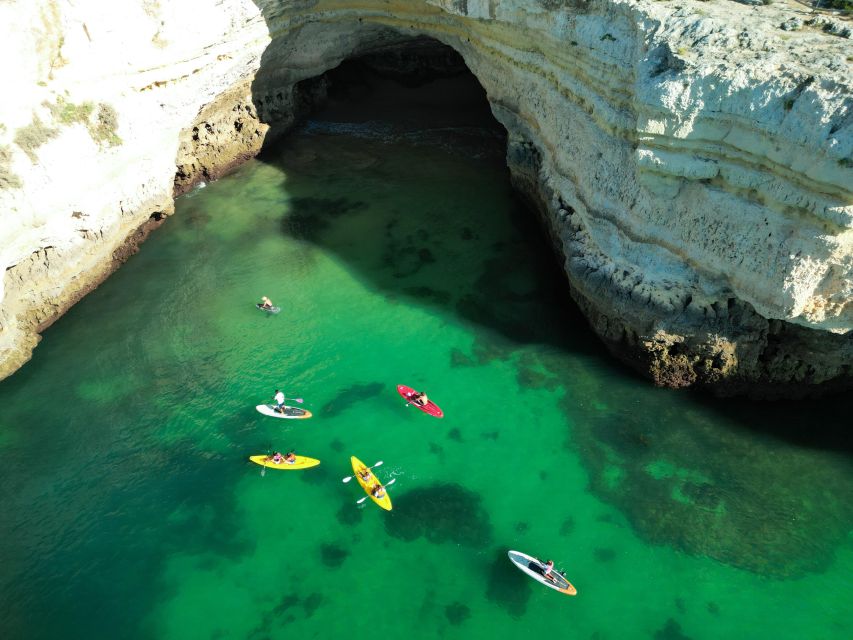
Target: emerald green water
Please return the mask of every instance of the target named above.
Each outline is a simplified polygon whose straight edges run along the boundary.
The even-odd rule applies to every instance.
[[[331,126],[315,122],[261,160],[179,200],[176,213],[126,265],[49,330],[30,363],[0,386],[0,631],[4,638],[341,638],[370,633],[374,638],[515,638],[527,635],[591,638],[853,638],[850,444],[842,429],[844,406],[840,400],[771,407],[655,389],[610,359],[569,304],[561,275],[530,213],[513,200],[498,141],[490,133],[442,122],[430,131],[387,125]],[[572,599],[541,587],[509,565],[506,549],[554,558],[580,592]],[[378,477],[391,480],[392,513],[356,501],[364,495],[356,484],[342,484],[353,454],[369,464],[381,459]],[[253,410],[278,387],[305,399],[316,417],[306,421],[271,420]],[[262,471],[247,456],[290,448],[323,461],[321,467],[299,472]],[[425,389],[447,414],[439,421],[405,405],[394,390],[398,382]],[[252,305],[264,293],[284,309],[277,317],[263,314]]]

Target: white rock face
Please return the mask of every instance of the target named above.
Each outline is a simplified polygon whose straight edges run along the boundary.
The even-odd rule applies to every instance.
[[[795,4],[753,8],[727,1],[513,0],[329,1],[219,0],[72,2],[19,0],[0,4],[0,44],[10,79],[0,112],[0,261],[6,269],[0,301],[0,374],[11,372],[28,358],[38,331],[115,267],[114,253],[155,212],[170,212],[176,169],[182,186],[258,149],[269,124],[288,126],[297,106],[294,83],[321,74],[348,57],[427,35],[458,50],[487,92],[493,112],[509,132],[508,161],[517,185],[538,203],[565,262],[574,295],[601,336],[664,384],[718,383],[727,379],[782,385],[847,380],[853,352],[853,102],[850,41],[809,27],[787,32],[778,26],[802,9]]]
[[[0,283],[0,378],[25,363],[37,341],[37,333],[112,270],[119,259],[114,255],[155,212],[170,212],[179,136],[193,121],[202,107],[235,84],[250,79],[270,38],[263,17],[252,1],[183,1],[179,3],[25,0],[0,3],[0,45],[7,84],[0,106],[0,261],[6,276]],[[59,102],[73,111],[92,107],[88,122],[97,127],[99,105],[109,105],[117,114],[113,141],[96,141],[85,124],[50,112]],[[36,118],[41,124],[43,143],[31,149],[30,157],[16,139]]]

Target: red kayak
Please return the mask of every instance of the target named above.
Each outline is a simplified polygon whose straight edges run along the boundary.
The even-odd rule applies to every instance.
[[[443,412],[433,401],[429,400],[425,406],[421,406],[412,400],[411,399],[412,395],[416,393],[415,389],[404,385],[397,385],[397,390],[399,394],[411,404],[428,414],[438,418],[443,418],[444,416]]]

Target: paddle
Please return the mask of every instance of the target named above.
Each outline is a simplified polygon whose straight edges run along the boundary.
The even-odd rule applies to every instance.
[[[269,452],[268,450],[268,454],[264,459],[261,474],[260,473],[261,477],[265,477],[266,465],[266,461],[269,456]]]
[[[265,457],[263,461],[262,470],[260,475],[263,477],[265,476],[265,472],[267,467],[266,463],[272,456],[272,450],[271,446],[269,446],[267,451],[267,455]]]
[[[396,482],[396,478],[393,478],[393,479],[383,486],[386,488]],[[357,501],[356,504],[360,504],[364,502],[369,496],[365,496]]]
[[[410,395],[408,395],[406,401],[406,406],[412,405],[417,407],[422,408],[428,405],[430,403],[428,402],[423,405],[417,403],[416,399],[415,399]]]
[[[345,484],[351,480],[356,477],[353,474],[352,476],[348,476],[341,481]],[[371,467],[367,467],[368,470],[372,469],[376,467],[381,467],[382,465],[382,460],[381,460],[375,464]]]
[[[304,403],[304,399],[302,398],[289,398],[285,397],[285,401],[290,400],[294,401],[298,403]],[[278,410],[274,404],[273,407],[274,410],[279,412],[280,413],[284,413],[284,411],[278,411]]]

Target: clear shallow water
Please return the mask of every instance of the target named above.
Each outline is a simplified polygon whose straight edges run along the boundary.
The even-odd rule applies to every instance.
[[[498,141],[489,133],[440,121],[432,131],[384,123],[360,125],[314,122],[273,154],[179,200],[177,212],[124,267],[48,331],[32,362],[0,386],[0,630],[10,638],[220,638],[349,637],[353,632],[385,637],[509,638],[557,633],[584,638],[846,638],[853,634],[850,443],[843,435],[841,401],[770,407],[714,400],[652,388],[609,359],[565,299],[562,280],[531,216],[511,198]],[[354,483],[342,484],[352,453],[369,463],[384,459],[379,478],[396,478],[393,513],[355,502],[364,495]],[[541,588],[508,564],[508,547],[556,559],[580,593],[572,599]],[[307,421],[274,421],[253,410],[278,387],[306,399],[316,417]],[[323,460],[320,467],[302,472],[261,472],[248,455],[289,448]],[[398,382],[426,389],[447,414],[441,422],[405,406],[394,390]],[[269,317],[252,306],[265,293],[284,311]]]

